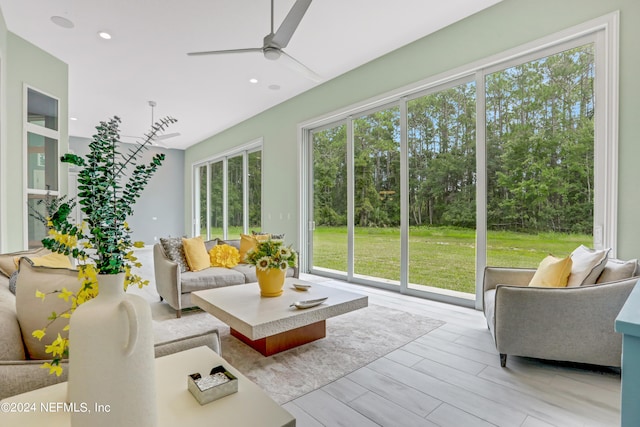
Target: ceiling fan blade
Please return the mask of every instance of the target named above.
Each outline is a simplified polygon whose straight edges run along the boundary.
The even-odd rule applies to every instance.
[[[303,74],[307,78],[316,82],[320,82],[324,79],[312,70],[288,54],[281,49],[281,61],[283,61],[285,65],[294,70]]]
[[[176,137],[182,135],[178,132],[173,132],[175,133],[170,133],[162,135],[157,135],[155,138],[155,140],[164,140]]]
[[[246,48],[242,49],[219,50],[210,51],[190,52],[186,54],[189,56],[199,56],[208,55],[223,54],[236,53],[257,52],[261,52],[264,50],[261,48]]]
[[[297,0],[274,35],[271,41],[279,48],[283,48],[287,46],[292,36],[310,5],[312,0]]]

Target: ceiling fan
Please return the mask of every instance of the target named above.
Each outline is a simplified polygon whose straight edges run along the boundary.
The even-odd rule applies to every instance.
[[[162,141],[182,135],[178,132],[172,132],[174,133],[161,134],[163,135],[156,134],[152,139],[153,145],[162,146],[160,147],[169,148],[165,145],[160,142]],[[148,104],[151,108],[151,126],[153,126],[155,122],[154,121],[154,110],[157,105],[157,101],[148,101]],[[141,137],[132,136],[126,135],[122,135],[122,137],[127,138],[136,139],[140,139]]]
[[[318,82],[322,80],[320,76],[312,70],[288,54],[283,50],[288,44],[290,40],[307,10],[312,0],[297,0],[276,32],[274,34],[274,0],[271,0],[271,32],[263,38],[263,47],[222,50],[191,52],[186,55],[194,56],[254,52],[261,52],[266,59],[273,60],[283,59],[286,65],[295,70],[302,73],[308,78]]]

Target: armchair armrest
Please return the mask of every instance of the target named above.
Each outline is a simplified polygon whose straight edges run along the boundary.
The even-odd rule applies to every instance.
[[[494,289],[500,284],[504,284],[514,286],[528,286],[537,269],[525,268],[490,267],[486,267],[484,272],[483,285],[483,293],[489,290]]]

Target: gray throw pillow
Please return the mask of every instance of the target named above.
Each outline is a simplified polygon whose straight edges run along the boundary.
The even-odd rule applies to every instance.
[[[16,293],[16,285],[19,271],[14,271],[16,272],[13,272],[9,280],[9,289],[11,293],[15,295]]]
[[[171,261],[176,262],[179,266],[181,272],[185,272],[189,270],[188,264],[185,255],[182,243],[182,237],[174,237],[162,238],[161,236],[160,241],[167,256]]]
[[[277,234],[265,232],[257,232],[252,230],[251,232],[253,236],[260,235],[265,235],[270,234],[270,238],[274,240],[284,240],[285,238],[285,233]]]

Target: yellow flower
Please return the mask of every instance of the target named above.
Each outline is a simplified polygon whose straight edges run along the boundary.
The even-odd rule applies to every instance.
[[[40,340],[46,335],[46,328],[40,330],[36,330],[32,332],[32,336]]]
[[[144,242],[140,241],[137,241],[133,243],[133,246],[136,248],[144,248]]]
[[[37,297],[35,298],[41,298],[44,302],[44,300],[46,296],[45,294],[40,291],[36,290],[35,296]]]
[[[59,377],[62,373],[62,367],[58,365],[53,365],[48,362],[46,362],[40,367],[45,369],[49,369],[49,374],[54,374]]]
[[[63,339],[58,333],[58,336],[56,340],[50,345],[45,346],[45,351],[46,353],[50,353],[54,356],[59,355],[57,356],[62,356],[63,353],[65,348],[66,348],[67,340]]]
[[[58,296],[58,298],[63,299],[67,302],[69,301],[69,297],[71,297],[74,295],[73,292],[70,291],[65,288],[64,287]]]

